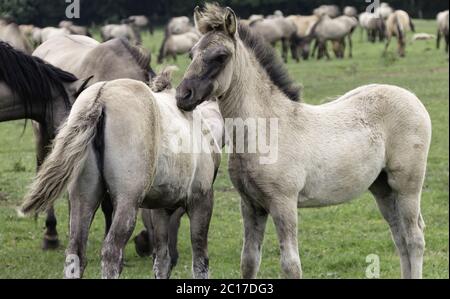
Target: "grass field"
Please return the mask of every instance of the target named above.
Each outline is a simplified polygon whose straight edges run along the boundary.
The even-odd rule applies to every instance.
[[[436,51],[434,41],[422,41],[407,45],[407,57],[400,59],[394,54],[396,43],[392,43],[389,55],[382,59],[383,44],[371,44],[361,41],[359,29],[354,36],[354,59],[323,61],[289,62],[288,67],[291,75],[304,86],[304,102],[319,104],[361,85],[371,83],[386,83],[398,85],[414,92],[423,102],[430,113],[433,124],[433,137],[422,201],[422,210],[426,225],[426,251],[424,265],[424,278],[449,278],[449,221],[448,164],[449,72],[448,57],[443,50]],[[328,208],[299,210],[299,226],[300,252],[305,278],[365,278],[366,256],[376,254],[380,257],[381,278],[400,278],[399,261],[387,226],[370,194],[366,194],[349,204]],[[0,278],[61,278],[63,273],[64,249],[68,239],[67,199],[60,199],[57,204],[58,228],[63,247],[58,251],[44,252],[40,249],[44,220],[41,215],[36,223],[32,218],[19,218],[15,210],[20,203],[34,172],[35,164],[33,139],[30,124],[22,136],[24,121],[0,123]],[[225,156],[215,186],[216,193],[215,206],[209,237],[210,271],[212,278],[239,278],[240,253],[242,244],[242,224],[238,194],[232,187],[227,174],[226,157]],[[263,256],[259,278],[280,278],[278,243],[273,225],[269,220],[263,251]],[[91,229],[88,251],[89,264],[85,274],[86,278],[100,278],[100,253],[104,227],[102,214],[98,213]],[[152,278],[152,260],[139,258],[134,250],[134,244],[130,243],[126,249],[126,264],[121,278]],[[184,217],[180,234],[180,260],[173,272],[172,278],[191,278],[191,255],[188,220]],[[163,31],[159,29],[153,37],[144,36],[144,44],[153,54],[155,62]],[[417,32],[435,33],[435,21],[416,21]],[[186,57],[179,57],[177,64],[181,70],[175,75],[175,85],[179,81],[189,61]],[[135,233],[143,227],[140,221]]]

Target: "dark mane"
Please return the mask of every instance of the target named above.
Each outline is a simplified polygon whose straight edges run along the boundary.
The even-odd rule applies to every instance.
[[[131,45],[126,39],[120,39],[120,40],[122,44],[127,50],[133,58],[139,67],[145,72],[144,75],[146,79],[147,83],[148,82],[156,75],[152,69],[150,65],[151,61],[151,57],[150,54],[145,53],[141,48]]]
[[[70,100],[65,88],[64,83],[71,83],[78,79],[72,74],[64,71],[47,63],[40,58],[31,56],[15,49],[7,43],[0,41],[0,81],[2,81],[18,96],[24,101],[26,117],[30,117],[35,106],[39,104],[46,113],[49,106],[51,109],[53,95],[54,90],[62,97],[64,102],[69,109],[70,105]]]
[[[252,51],[258,61],[265,70],[273,83],[290,99],[293,101],[300,101],[300,87],[298,87],[290,77],[287,70],[275,51],[271,46],[264,41],[262,37],[251,32],[251,29],[246,25],[240,23],[238,28],[239,36],[248,49]]]

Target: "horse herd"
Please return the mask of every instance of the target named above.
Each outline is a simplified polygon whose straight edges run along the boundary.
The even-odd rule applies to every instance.
[[[97,209],[101,207],[105,217],[105,236],[101,253],[102,278],[119,278],[123,267],[124,248],[132,235],[140,208],[145,228],[135,239],[136,250],[142,255],[153,255],[155,278],[168,278],[177,261],[177,236],[181,217],[185,214],[189,216],[193,277],[209,278],[208,231],[213,209],[214,183],[220,165],[224,136],[233,133],[224,125],[227,119],[278,119],[277,160],[272,163],[259,163],[266,153],[230,152],[228,169],[232,183],[241,197],[241,210],[244,226],[244,240],[241,259],[242,278],[255,278],[258,272],[266,223],[269,215],[273,218],[280,245],[282,274],[288,278],[300,278],[302,274],[298,245],[298,208],[327,206],[344,203],[370,190],[390,228],[400,257],[402,278],[421,278],[425,242],[420,202],[431,138],[431,122],[425,107],[415,95],[400,87],[374,84],[360,87],[329,103],[317,106],[302,103],[299,90],[263,33],[274,24],[283,29],[276,37],[285,42],[289,36],[281,32],[290,28],[301,42],[314,31],[319,55],[326,55],[327,23],[340,22],[344,31],[356,25],[353,16],[339,17],[333,9],[322,7],[318,16],[284,18],[280,12],[263,19],[257,16],[240,22],[231,8],[224,8],[214,3],[194,10],[194,26],[184,17],[173,19],[167,27],[160,57],[181,53],[183,49],[170,45],[183,38],[193,44],[189,49],[191,62],[179,86],[173,89],[170,80],[172,68],[166,68],[156,75],[150,66],[150,56],[123,36],[100,43],[87,36],[62,34],[50,38],[37,47],[32,56],[9,40],[0,43],[0,121],[32,119],[36,141],[38,172],[26,194],[22,210],[26,214],[47,212],[44,248],[54,248],[59,245],[53,204],[67,189],[69,198],[70,227],[65,267],[79,266],[80,273],[64,272],[68,278],[81,278],[87,265],[86,249],[90,225]],[[173,149],[173,139],[183,143],[193,139],[207,145],[207,151],[180,153]],[[397,24],[401,18],[397,10],[387,18],[387,26],[392,15]],[[337,49],[342,57],[343,35],[339,36]],[[195,133],[193,123],[199,119],[203,129]],[[298,48],[304,58],[307,51],[303,45]],[[61,29],[71,30],[72,24],[66,23]],[[257,140],[268,132],[257,131]],[[232,148],[236,148],[236,139],[230,138]],[[349,8],[344,10],[348,14],[357,12]],[[250,134],[244,134],[245,142],[249,142]]]
[[[357,27],[361,28],[361,35],[365,31],[369,42],[385,42],[385,54],[393,37],[397,39],[399,56],[404,56],[407,42],[406,35],[408,31],[415,31],[415,27],[408,13],[402,10],[395,10],[387,3],[383,3],[372,12],[365,11],[360,14],[355,7],[347,6],[341,11],[337,5],[323,5],[315,9],[312,15],[291,15],[285,17],[281,11],[275,11],[273,15],[252,15],[247,19],[241,19],[240,22],[249,26],[252,31],[262,36],[266,41],[274,46],[280,41],[282,46],[282,58],[287,62],[289,49],[294,60],[298,62],[302,58],[316,57],[320,59],[324,57],[330,58],[326,44],[331,43],[333,52],[337,58],[344,58],[345,51],[348,45],[348,56],[352,58],[352,36]],[[60,35],[68,35],[72,34],[90,36],[89,28],[75,25],[72,21],[61,21],[58,27],[51,27],[39,28],[32,25],[17,25],[9,19],[0,19],[0,39],[7,41],[30,54],[32,49],[51,38]],[[177,55],[187,54],[200,38],[200,34],[186,16],[172,18],[166,26],[157,61],[162,64],[164,59],[171,58],[176,59]],[[120,24],[108,24],[100,27],[100,34],[103,41],[107,41],[114,38],[123,38],[139,46],[142,42],[141,32],[148,31],[153,35],[154,29],[151,21],[145,15],[135,15],[122,20]],[[437,14],[437,32],[436,36],[424,33],[418,33],[413,36],[412,40],[431,39],[436,38],[439,49],[441,38],[445,39],[447,54],[449,41],[448,10]],[[314,42],[312,52],[310,47]]]

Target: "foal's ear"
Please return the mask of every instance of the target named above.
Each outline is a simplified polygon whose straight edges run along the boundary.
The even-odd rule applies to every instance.
[[[202,16],[201,14],[201,10],[199,6],[196,6],[194,9],[194,21],[195,27],[201,34],[205,34],[202,29],[200,25],[200,20]]]
[[[226,12],[224,20],[224,26],[225,32],[229,34],[232,37],[234,37],[237,31],[237,18],[235,13],[230,7],[226,7]]]

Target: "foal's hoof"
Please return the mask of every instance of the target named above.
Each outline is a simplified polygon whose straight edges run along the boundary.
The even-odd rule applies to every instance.
[[[147,257],[151,255],[151,245],[150,243],[148,234],[146,230],[142,230],[141,233],[134,238],[135,248],[135,249],[137,253],[140,257]]]
[[[44,236],[42,247],[43,250],[54,250],[58,249],[60,244],[57,236]]]

